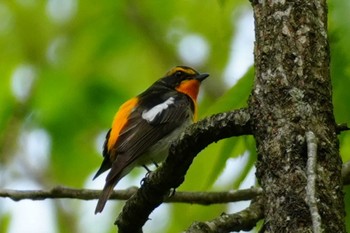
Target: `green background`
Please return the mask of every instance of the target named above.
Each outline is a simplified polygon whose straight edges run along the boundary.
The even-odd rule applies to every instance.
[[[51,1],[17,0],[19,1],[0,1],[0,188],[28,189],[33,187],[45,189],[58,185],[80,188],[92,186],[102,188],[103,178],[92,183],[91,178],[102,162],[100,145],[118,107],[129,98],[139,93],[164,74],[170,68],[176,65],[193,65],[198,71],[212,74],[202,86],[200,98],[199,119],[211,114],[245,106],[252,86],[254,70],[250,69],[234,87],[224,79],[233,51],[232,43],[239,34],[238,21],[252,10],[248,1],[200,1],[196,0],[166,1],[113,1],[109,0],[93,1]],[[255,156],[255,146],[252,136],[229,139],[209,146],[196,158],[179,190],[200,191],[237,189],[254,166]],[[331,71],[332,75],[334,111],[338,123],[350,123],[350,65],[350,13],[350,2],[346,0],[329,1],[329,35],[331,47]],[[108,202],[106,210],[100,215],[92,215],[96,201],[60,200],[43,201],[50,206],[53,221],[52,232],[115,232],[114,221],[124,202]],[[156,215],[146,226],[147,232],[180,232],[188,227],[193,221],[208,220],[236,208],[228,205],[200,206],[184,204],[167,204],[158,211],[165,216],[163,225]],[[195,35],[203,40],[208,47],[208,54],[200,62],[188,64],[179,53],[179,46],[184,38]],[[0,232],[8,232],[15,218],[12,208],[22,204],[6,199],[0,199]],[[243,168],[236,168],[239,172],[227,182],[214,183],[227,165],[227,160],[244,154]],[[350,161],[350,132],[344,132],[339,137],[343,161]],[[130,180],[135,186],[146,171],[137,168],[124,183]],[[346,190],[347,212],[350,213],[350,186]],[[350,219],[347,215],[347,227],[350,232]],[[244,60],[247,54],[237,54]],[[253,50],[244,52],[252,54]]]

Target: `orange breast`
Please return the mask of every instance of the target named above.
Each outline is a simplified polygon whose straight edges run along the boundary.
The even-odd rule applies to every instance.
[[[107,145],[108,149],[108,151],[110,151],[116,142],[119,136],[122,129],[125,125],[127,122],[128,118],[130,114],[137,104],[138,103],[138,99],[136,98],[132,98],[123,104],[119,109],[115,116],[113,121],[111,130]]]

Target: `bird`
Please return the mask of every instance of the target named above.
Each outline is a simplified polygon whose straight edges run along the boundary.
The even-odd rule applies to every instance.
[[[196,70],[187,66],[176,66],[171,69],[161,78],[155,82],[145,91],[122,104],[114,117],[111,127],[107,133],[103,147],[103,156],[104,158],[100,167],[93,179],[110,169],[106,179],[105,185],[101,193],[95,210],[95,214],[102,212],[106,203],[118,182],[136,166],[143,166],[148,170],[146,165],[152,163],[156,164],[165,160],[172,141],[177,138],[186,127],[197,120],[197,98],[201,82],[210,75],[206,73],[199,74]]]

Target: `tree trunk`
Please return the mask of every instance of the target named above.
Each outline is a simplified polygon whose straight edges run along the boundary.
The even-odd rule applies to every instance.
[[[254,135],[256,139],[258,152],[257,171],[257,177],[265,193],[265,218],[262,232],[313,232],[316,223],[312,217],[311,205],[306,189],[310,182],[308,170],[308,147],[306,137],[307,132],[312,132],[316,137],[313,144],[317,146],[316,155],[316,164],[315,207],[320,217],[321,232],[345,232],[344,218],[345,214],[342,189],[341,170],[342,163],[339,153],[339,149],[336,131],[336,125],[333,114],[332,95],[329,65],[330,58],[327,34],[327,8],[325,0],[256,0],[252,2],[255,20],[255,73],[254,87],[249,101]]]

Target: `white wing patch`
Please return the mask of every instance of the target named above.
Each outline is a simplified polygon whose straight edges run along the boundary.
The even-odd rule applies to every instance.
[[[163,110],[167,109],[169,106],[170,105],[174,103],[174,99],[173,97],[169,97],[165,102],[159,104],[148,110],[143,111],[142,114],[142,118],[148,121],[148,122],[152,122],[157,116],[161,114]]]

